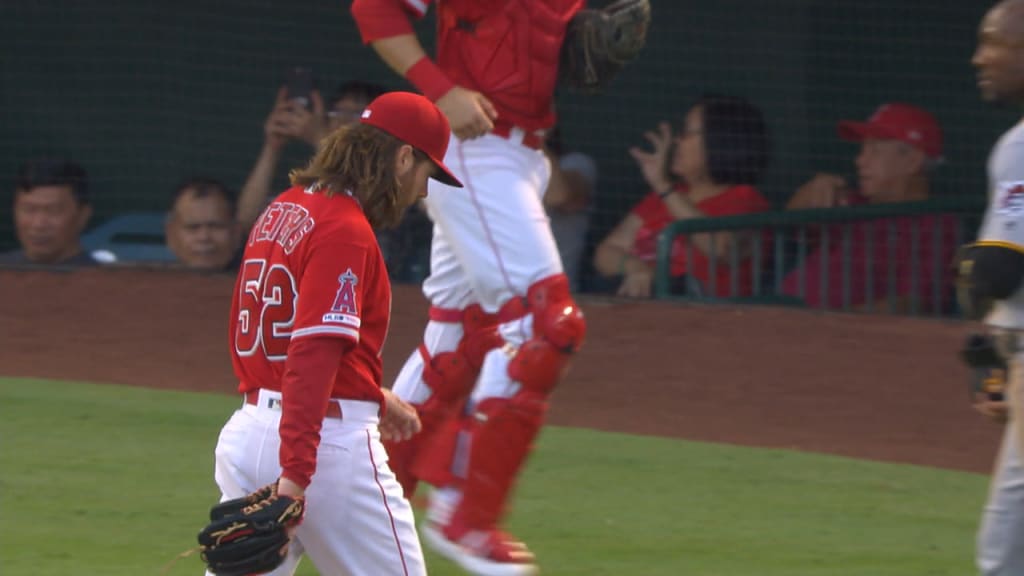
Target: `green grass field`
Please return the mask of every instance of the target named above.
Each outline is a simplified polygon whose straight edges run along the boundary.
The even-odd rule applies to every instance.
[[[910,576],[970,574],[974,534],[988,479],[977,475],[776,450],[763,450],[561,428],[546,429],[518,492],[510,528],[532,546],[547,576],[632,576]],[[0,572],[6,576],[105,575],[157,576],[165,564],[192,544],[218,492],[212,478],[214,444],[221,425],[237,405],[235,397],[88,384],[0,378]],[[201,563],[195,556],[178,561],[170,575],[202,574]],[[429,555],[430,574],[440,576],[460,574],[451,564]],[[302,576],[317,574],[307,561],[298,572]]]

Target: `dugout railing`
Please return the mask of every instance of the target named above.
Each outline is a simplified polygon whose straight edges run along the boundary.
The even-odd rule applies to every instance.
[[[654,297],[663,300],[734,302],[805,307],[849,312],[861,309],[852,297],[859,287],[870,294],[879,281],[885,283],[882,301],[874,300],[875,311],[937,316],[955,314],[947,257],[955,248],[975,235],[984,210],[984,197],[943,197],[920,202],[762,213],[671,222],[659,235],[654,283]],[[709,272],[702,283],[690,278],[686,284],[698,290],[679,290],[680,282],[670,272],[675,239],[708,232],[713,251],[716,236],[726,232],[747,234],[744,243],[732,243],[724,258],[708,259]],[[836,289],[841,295],[837,304],[824,300],[811,305],[805,299],[808,282],[817,282],[818,294],[827,295]],[[930,215],[953,220],[952,234],[943,233],[941,227],[922,226],[922,218]],[[800,290],[795,293],[783,293],[784,280],[796,273]],[[810,258],[822,258],[814,277],[807,277]],[[686,262],[694,262],[695,242],[685,242]],[[729,267],[728,287],[720,287],[720,266]],[[839,273],[825,263],[827,258],[839,258]],[[883,242],[882,246],[854,246],[858,242]],[[900,293],[899,286],[909,281],[910,289]],[[751,285],[740,287],[740,278],[746,277]],[[879,251],[888,258],[875,260]],[[749,267],[749,273],[740,273],[741,267]],[[746,255],[740,256],[741,245],[745,246]],[[934,305],[921,306],[926,299]]]

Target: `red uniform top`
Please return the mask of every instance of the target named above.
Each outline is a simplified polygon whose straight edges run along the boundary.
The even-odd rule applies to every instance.
[[[585,4],[583,0],[437,0],[437,64],[454,84],[480,92],[491,100],[498,112],[497,123],[520,127],[528,132],[548,128],[554,124],[553,95],[557,81],[559,57],[567,23]],[[409,17],[423,18],[432,0],[354,0],[352,10],[364,43],[390,37],[414,33]]]
[[[636,234],[631,254],[636,258],[652,263],[656,260],[658,235],[674,219],[663,201],[656,193],[652,192],[633,208],[632,213],[641,219],[643,224]],[[720,194],[703,200],[695,204],[696,208],[710,217],[735,215],[767,211],[771,208],[769,202],[753,187],[745,185],[729,187]],[[687,237],[678,235],[673,244],[671,259],[671,276],[691,274],[702,283],[706,290],[711,290],[710,263],[702,251],[695,246],[690,249],[694,261],[691,266],[687,261]],[[718,262],[716,266],[715,296],[731,297],[731,264]],[[742,296],[751,294],[753,282],[750,266],[741,260],[737,282],[738,295]],[[685,188],[679,186],[676,193],[685,193]]]
[[[305,487],[314,470],[320,430],[330,397],[383,403],[381,352],[389,325],[391,292],[385,265],[373,232],[356,200],[344,192],[330,196],[293,187],[276,198],[259,217],[249,235],[234,293],[229,337],[233,363],[242,393],[259,388],[283,392],[280,460],[285,476]],[[336,373],[318,373],[291,356],[329,352],[337,357]]]
[[[829,225],[828,254],[823,254],[823,245],[808,254],[802,266],[804,301],[810,306],[838,309],[843,306],[843,288],[844,268],[848,264],[850,305],[856,307],[886,299],[891,283],[895,296],[904,298],[916,294],[922,310],[931,311],[946,304],[952,272],[948,265],[956,248],[957,219],[954,215],[938,214],[880,219],[854,222],[849,225],[849,255],[847,259],[844,247],[844,225],[840,223]],[[801,271],[798,267],[784,278],[782,289],[785,294],[799,297],[801,292]],[[827,273],[827,294],[822,294],[821,277]],[[933,294],[937,288],[940,295],[939,301],[935,301]],[[938,287],[932,278],[938,272]],[[917,276],[916,289],[914,283],[915,264]],[[915,234],[917,253],[913,252]]]

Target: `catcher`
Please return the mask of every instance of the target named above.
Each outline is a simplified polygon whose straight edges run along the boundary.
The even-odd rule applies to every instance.
[[[276,198],[259,217],[249,238],[234,293],[229,347],[243,402],[222,429],[216,448],[215,477],[224,502],[211,510],[209,523],[198,535],[202,556],[212,576],[238,576],[270,572],[279,576],[292,574],[305,553],[321,574],[358,576],[425,575],[426,571],[410,505],[389,466],[381,439],[404,441],[420,430],[416,410],[381,387],[381,351],[390,318],[391,291],[386,268],[372,228],[395,226],[406,209],[426,195],[427,178],[436,178],[452,186],[462,186],[442,162],[450,137],[449,123],[436,107],[420,95],[393,91],[370,102],[359,123],[332,132],[306,167],[291,173],[292,187]]]
[[[600,9],[583,10],[584,0],[436,0],[436,59],[427,55],[410,20],[425,16],[431,0],[354,0],[351,8],[363,40],[394,70],[435,103],[448,118],[454,135],[448,160],[468,190],[455,190],[435,182],[424,204],[434,225],[430,271],[422,290],[432,305],[422,344],[410,355],[392,388],[398,396],[416,406],[425,430],[410,443],[386,444],[391,464],[409,496],[420,479],[434,486],[428,521],[420,528],[425,542],[472,574],[484,576],[526,576],[537,572],[532,552],[501,527],[514,486],[544,421],[550,396],[585,337],[586,323],[572,296],[542,202],[552,171],[543,150],[546,135],[556,122],[554,92],[559,79],[570,88],[591,92],[604,89],[644,45],[650,16],[649,0],[620,0]]]

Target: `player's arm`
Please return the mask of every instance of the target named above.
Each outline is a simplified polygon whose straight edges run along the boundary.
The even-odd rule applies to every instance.
[[[1024,219],[1017,209],[998,209],[990,204],[978,236],[978,240],[960,247],[954,259],[956,279],[957,298],[963,312],[969,319],[983,319],[996,301],[1008,299],[1024,286]],[[1005,202],[1009,199],[1024,196],[1024,163],[1012,162],[999,167],[993,178],[994,196],[989,202]],[[1008,157],[1019,158],[1024,156],[1024,142],[1013,142],[1006,145],[1003,151]]]
[[[316,457],[322,426],[341,359],[359,342],[360,311],[363,305],[360,278],[364,278],[367,250],[365,246],[349,244],[338,234],[328,234],[311,240],[310,254],[304,265],[301,278],[295,283],[300,286],[282,380],[282,415],[279,431],[281,442],[279,457],[282,470],[281,477],[289,481],[289,488],[306,488],[316,470]]]
[[[280,493],[295,497],[302,496],[315,468],[303,455],[311,452],[315,455],[319,442],[319,426],[316,426],[316,434],[309,434],[303,422],[309,422],[304,416],[308,414],[314,422],[321,422],[325,418],[332,387],[341,358],[351,346],[351,341],[338,338],[319,337],[295,339],[289,346],[282,383],[282,408],[294,413],[287,420],[283,418],[280,433],[282,437],[282,472],[278,488]]]
[[[436,103],[448,119],[453,133],[461,139],[475,138],[491,130],[498,114],[492,103],[482,94],[458,86],[428,57],[409,20],[409,12],[421,16],[425,11],[425,4],[420,11],[419,6],[426,3],[398,0],[354,0],[351,6],[351,12],[358,26],[363,42],[370,45],[387,65],[400,75],[404,77],[424,95]]]
[[[1024,285],[1024,245],[1002,240],[980,240],[961,247],[957,253],[955,266],[958,301],[964,313],[971,319],[981,319],[987,314],[995,301],[1008,299]]]

